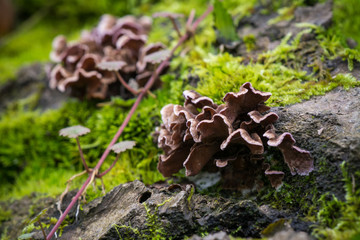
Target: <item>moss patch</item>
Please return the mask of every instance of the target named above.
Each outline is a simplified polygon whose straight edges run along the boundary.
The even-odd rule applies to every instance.
[[[323,195],[320,199],[321,206],[317,216],[319,224],[314,230],[313,233],[317,238],[322,239],[340,240],[341,239],[359,239],[360,235],[360,189],[355,186],[355,178],[360,177],[360,171],[356,172],[355,175],[349,175],[345,166],[345,161],[341,165],[342,172],[344,177],[345,188],[346,192],[345,201],[341,201],[334,196]]]
[[[338,86],[343,86],[347,88],[359,85],[358,81],[350,75],[338,75],[334,78],[330,79],[320,80],[312,76],[307,75],[306,71],[297,71],[291,68],[286,67],[278,63],[260,64],[262,63],[250,63],[247,65],[242,64],[243,59],[240,57],[234,57],[229,54],[226,53],[217,55],[210,55],[205,59],[197,64],[193,73],[200,77],[200,81],[196,89],[200,93],[213,99],[219,103],[224,95],[229,91],[237,92],[242,84],[246,82],[251,82],[255,89],[272,93],[272,97],[266,102],[271,106],[281,106],[302,101],[304,99],[308,99],[312,96],[317,95],[321,95],[333,89]]]
[[[356,6],[358,6],[358,0],[334,0],[334,24],[333,31],[334,35],[342,36],[344,39],[348,38],[352,38],[360,43],[360,31],[353,31],[360,28],[360,8]],[[358,44],[356,48],[360,50],[360,45]]]
[[[82,168],[75,140],[71,140],[58,136],[58,131],[64,127],[79,124],[83,125],[91,129],[91,133],[79,139],[84,149],[85,158],[91,167],[96,163],[118,129],[125,117],[134,100],[124,101],[116,97],[102,107],[96,107],[94,103],[73,101],[66,103],[61,109],[48,111],[42,114],[35,112],[9,112],[0,119],[0,135],[8,137],[0,139],[1,169],[1,197],[20,197],[34,191],[52,194],[59,194],[64,188],[66,180],[72,175],[81,170]],[[161,175],[156,170],[158,150],[152,138],[151,133],[160,120],[160,108],[166,104],[180,101],[183,85],[182,80],[175,80],[174,75],[164,75],[163,79],[165,88],[155,92],[156,98],[147,97],[141,104],[119,140],[133,140],[137,142],[136,147],[132,150],[122,154],[117,165],[104,179],[107,190],[121,183],[138,179],[146,183],[150,183],[162,179]],[[115,154],[109,156],[101,169],[106,169],[115,158]],[[77,187],[84,179],[79,178],[72,186]]]
[[[148,240],[163,240],[168,239],[168,237],[162,222],[158,213],[159,212],[159,208],[168,202],[172,200],[172,196],[171,198],[167,199],[163,202],[159,204],[155,205],[154,210],[150,209],[152,208],[146,204],[146,202],[142,203],[146,211],[146,222],[145,224],[147,228],[142,230],[125,225],[113,225],[118,234],[120,238],[133,238],[135,233],[135,236],[141,239]],[[121,229],[126,229],[125,233],[120,233],[119,230],[123,230]]]

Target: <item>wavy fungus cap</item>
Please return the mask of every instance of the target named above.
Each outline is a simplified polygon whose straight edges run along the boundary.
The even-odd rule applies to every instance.
[[[228,92],[223,99],[225,103],[220,105],[215,104],[213,100],[194,91],[184,91],[185,102],[183,106],[170,104],[165,106],[161,111],[163,123],[158,133],[158,146],[164,150],[164,154],[159,157],[158,170],[167,178],[185,166],[187,176],[195,175],[206,169],[221,171],[224,188],[235,189],[246,191],[260,188],[263,184],[261,180],[262,175],[267,176],[273,188],[280,188],[285,173],[278,171],[270,170],[270,164],[264,163],[263,154],[268,146],[279,148],[292,174],[307,175],[313,170],[313,161],[309,152],[294,146],[295,141],[289,132],[276,136],[273,125],[278,119],[278,115],[272,112],[264,113],[270,109],[265,103],[272,94],[253,89],[251,83],[247,82],[242,85],[238,93]]]
[[[102,16],[97,26],[90,31],[83,31],[79,40],[70,44],[64,36],[58,36],[53,41],[53,49],[50,55],[51,60],[57,63],[50,73],[50,87],[63,92],[65,91],[70,92],[70,95],[80,98],[96,98],[103,99],[122,94],[125,99],[129,96],[129,92],[121,84],[118,80],[115,74],[116,70],[127,83],[132,79],[136,79],[139,87],[143,87],[145,85],[155,69],[155,64],[147,58],[148,56],[166,49],[163,44],[157,43],[146,45],[147,35],[150,29],[152,21],[150,17],[142,17],[138,19],[133,16],[127,16],[119,18],[107,14]],[[97,66],[104,62],[124,62],[125,64],[119,69],[109,70]],[[160,87],[161,83],[158,77],[152,88]]]

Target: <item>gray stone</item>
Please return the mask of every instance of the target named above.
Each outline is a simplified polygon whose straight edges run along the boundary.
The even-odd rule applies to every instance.
[[[310,100],[283,108],[279,108],[275,110],[280,117],[275,126],[279,132],[291,132],[296,140],[298,146],[311,152],[315,160],[315,169],[314,173],[317,179],[317,189],[321,193],[330,192],[343,199],[344,195],[342,176],[339,165],[344,161],[347,163],[350,173],[354,174],[356,170],[360,169],[360,88],[356,87],[347,91],[342,88],[338,88],[330,92],[323,96],[314,97]],[[356,182],[357,187],[360,182]]]
[[[306,233],[304,232],[296,232],[292,229],[288,229],[288,230],[281,231],[275,234],[273,237],[267,239],[270,240],[309,240],[313,239]]]
[[[60,93],[59,91],[50,89],[48,85],[48,76],[45,69],[50,67],[50,64],[35,63],[30,65],[23,67],[19,70],[15,79],[7,81],[5,84],[0,85],[0,113],[5,110],[5,109],[16,105],[18,100],[28,100],[25,106],[26,107],[31,110],[36,108],[42,110],[59,108],[64,101],[68,98],[65,94]]]
[[[199,232],[209,232],[224,231],[235,236],[250,237],[260,237],[260,230],[273,221],[251,200],[238,201],[216,197],[203,196],[192,192],[191,185],[187,186],[186,190],[175,192],[168,191],[168,188],[149,188],[139,181],[135,181],[130,183],[122,184],[115,188],[103,197],[83,206],[83,210],[79,215],[79,220],[64,228],[64,231],[60,239],[148,239],[158,235],[168,238],[177,239],[182,239],[186,236],[190,236]],[[35,238],[42,239],[42,234],[38,231]]]
[[[328,1],[325,3],[321,3],[311,6],[297,7],[294,13],[294,18],[290,20],[286,21],[281,21],[277,23],[272,24],[268,24],[269,20],[273,19],[278,15],[274,13],[265,16],[262,12],[262,8],[258,8],[255,13],[250,16],[243,19],[239,22],[238,36],[245,36],[250,34],[254,35],[256,39],[263,37],[267,37],[271,43],[281,39],[289,33],[292,33],[293,36],[303,30],[303,28],[299,28],[296,24],[303,23],[309,23],[326,28],[330,26],[333,17],[332,10],[333,5],[332,1]]]
[[[224,232],[217,232],[219,233],[210,234],[204,237],[200,237],[197,235],[192,236],[192,237],[188,239],[191,240],[230,240],[230,236],[228,235]]]

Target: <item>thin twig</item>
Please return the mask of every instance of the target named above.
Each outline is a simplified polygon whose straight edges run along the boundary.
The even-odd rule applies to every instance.
[[[115,165],[119,158],[120,154],[119,153],[116,157],[116,158],[112,164],[108,169],[103,172],[98,174],[97,176],[96,174],[96,177],[101,178],[109,172]]]
[[[40,220],[38,220],[38,224],[39,224],[43,234],[45,240],[47,238],[46,234]]]
[[[93,169],[95,170],[91,173],[90,178],[90,182],[89,182],[84,190],[84,194],[85,193],[90,184],[94,183],[94,180],[97,173],[97,170]]]
[[[147,94],[151,97],[155,99],[156,99],[156,95],[155,95],[149,90],[147,90]],[[140,88],[137,92],[137,96],[138,95],[142,92],[144,88]]]
[[[100,178],[102,190],[102,194],[105,195],[106,195],[105,186],[103,180],[103,178]]]
[[[135,96],[138,96],[140,92],[141,92],[143,88],[142,89],[136,90],[130,86],[130,85],[126,83],[124,79],[123,79],[121,75],[118,71],[114,71],[115,74],[123,86]],[[154,95],[150,92],[152,91],[148,90],[147,93],[151,96],[153,97]]]
[[[84,157],[83,152],[80,145],[79,139],[77,136],[76,139],[80,155],[82,162],[87,173],[88,172],[89,174],[90,170],[89,172],[89,167],[87,165]]]
[[[139,95],[122,124],[110,143],[104,152],[99,161],[93,170],[93,174],[90,175],[77,193],[68,206],[55,225],[52,229],[47,237],[47,240],[50,240],[74,205],[76,201],[82,194],[89,184],[93,178],[94,174],[98,171],[103,163],[110,152],[112,147],[116,142],[129,122],[131,118],[138,106],[142,99],[150,88],[151,88],[155,81],[157,77],[163,70],[168,64],[170,59],[173,55],[176,49],[183,43],[192,36],[187,33],[181,37],[176,45],[174,46],[166,60],[163,61],[153,73],[153,74],[145,86],[143,90]],[[195,31],[195,29],[199,23],[199,19],[203,19],[213,10],[213,6],[209,6],[206,12],[196,21],[192,27]]]
[[[204,14],[201,16],[193,23],[192,28],[195,29],[197,28],[201,21],[203,21],[207,15],[211,13],[213,11],[213,7],[214,6],[210,5]]]
[[[190,13],[189,17],[187,21],[186,26],[187,29],[191,27],[195,16],[195,10],[193,9]]]
[[[129,85],[126,82],[122,77],[118,71],[114,71],[115,74],[123,86],[135,96],[139,95],[138,94],[138,92]]]
[[[171,21],[175,30],[177,33],[180,39],[182,36],[182,35],[178,27],[174,18],[170,17],[169,18]]]
[[[58,210],[60,213],[61,216],[63,214],[61,209],[61,205],[64,197],[69,191],[72,180],[76,179],[75,178],[84,174],[88,172],[85,169],[83,172],[73,175],[67,182],[66,188],[64,192],[60,195],[59,199],[59,203],[58,201],[57,205]]]

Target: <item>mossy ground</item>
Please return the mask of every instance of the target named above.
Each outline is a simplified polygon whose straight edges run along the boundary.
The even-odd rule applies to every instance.
[[[320,95],[338,86],[342,86],[346,88],[358,86],[359,82],[350,74],[331,77],[318,66],[313,66],[314,71],[311,75],[299,68],[299,49],[303,47],[299,41],[301,36],[287,36],[276,49],[261,54],[257,62],[244,63],[244,59],[220,52],[214,45],[216,34],[213,28],[213,16],[209,16],[200,25],[199,34],[182,48],[187,51],[178,51],[171,64],[171,68],[168,74],[162,77],[164,84],[162,89],[154,92],[156,98],[147,97],[141,104],[122,136],[120,140],[134,140],[138,143],[134,149],[123,154],[115,168],[103,178],[107,191],[118,184],[136,179],[140,179],[146,183],[152,183],[163,178],[156,170],[157,159],[160,152],[150,135],[160,123],[160,108],[169,103],[179,104],[182,100],[181,95],[184,89],[195,88],[188,85],[188,74],[199,76],[200,81],[195,89],[219,102],[228,91],[238,91],[240,85],[249,80],[257,90],[272,92],[272,96],[268,102],[270,106],[281,106],[301,101],[315,95]],[[115,98],[100,108],[93,102],[79,102],[71,99],[59,109],[47,111],[43,113],[14,109],[8,111],[1,116],[0,125],[0,136],[7,136],[0,139],[0,154],[1,178],[0,199],[18,198],[36,191],[55,196],[63,191],[68,178],[81,170],[81,166],[75,142],[58,136],[58,131],[64,127],[80,124],[90,128],[92,132],[80,140],[84,148],[85,157],[91,166],[95,164],[125,117],[133,101]],[[207,1],[143,1],[137,5],[134,0],[111,5],[112,1],[94,8],[85,9],[83,15],[73,11],[67,21],[54,20],[51,25],[47,23],[52,10],[50,5],[48,12],[30,27],[25,26],[7,39],[8,43],[0,48],[0,84],[14,77],[17,67],[35,61],[47,61],[53,36],[63,34],[74,40],[79,34],[79,29],[91,26],[105,12],[121,15],[131,13],[139,15],[145,12],[148,16],[157,11],[180,12],[187,16],[194,7],[199,15],[205,10]],[[347,198],[347,204],[336,199],[315,203],[316,190],[305,194],[306,202],[295,196],[301,189],[301,183],[295,190],[290,182],[278,192],[272,191],[261,195],[263,201],[272,202],[275,208],[300,207],[308,213],[305,217],[312,221],[319,221],[322,227],[316,230],[317,236],[325,236],[331,239],[340,239],[359,233],[348,230],[355,227],[359,230],[359,215],[353,215],[359,208],[359,199],[354,193]],[[305,26],[304,30],[316,32],[317,36],[316,42],[322,50],[320,60],[331,59],[338,57],[348,60],[350,70],[354,61],[360,61],[359,46],[351,50],[347,47],[346,39],[350,37],[360,42],[360,32],[353,29],[360,29],[360,11],[357,7],[358,0],[335,1],[333,26],[326,31],[312,26]],[[169,46],[174,46],[176,35],[167,19],[155,19],[153,30],[148,38],[150,42],[162,41]],[[232,1],[223,2],[236,21],[252,12],[257,1]],[[340,216],[329,216],[332,208],[342,209],[344,214]],[[73,188],[81,186],[85,176],[73,181]],[[89,199],[101,195],[100,191],[89,190]],[[110,156],[103,165],[104,170],[110,165],[115,156]],[[311,177],[297,179],[304,184],[311,184]],[[246,41],[249,51],[253,41],[250,37]],[[79,16],[84,16],[86,23],[75,20]],[[348,225],[347,219],[355,219],[355,225]],[[75,6],[86,6],[82,1],[77,1]],[[275,0],[272,10],[280,9]],[[323,210],[317,215],[314,210],[319,207]],[[303,5],[308,1],[298,1],[296,5]],[[65,10],[61,10],[57,16],[63,16]],[[68,23],[73,21],[77,22],[69,27]],[[185,18],[180,23],[185,24]]]
[[[316,226],[313,232],[314,236],[320,239],[329,239],[333,240],[342,239],[348,239],[355,240],[360,238],[360,189],[355,184],[355,178],[360,178],[360,171],[357,171],[355,174],[351,175],[347,172],[345,162],[341,164],[344,180],[344,185],[346,193],[345,201],[341,201],[334,196],[330,196],[326,194],[321,196],[319,200],[320,204],[320,209],[316,216],[318,221],[320,224]]]

